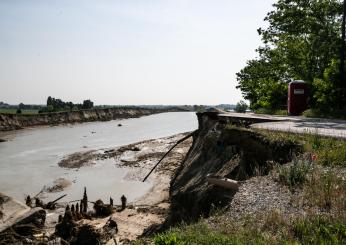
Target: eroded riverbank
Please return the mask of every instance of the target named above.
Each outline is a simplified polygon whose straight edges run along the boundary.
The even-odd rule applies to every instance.
[[[180,108],[156,109],[149,109],[137,107],[122,107],[116,108],[95,109],[65,112],[47,113],[27,115],[17,114],[0,114],[0,131],[8,131],[21,129],[30,127],[50,125],[58,125],[70,123],[77,123],[97,121],[107,121],[119,119],[135,118],[148,115],[167,112],[176,112],[187,111]]]

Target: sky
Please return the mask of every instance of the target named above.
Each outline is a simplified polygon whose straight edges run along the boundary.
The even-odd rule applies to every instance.
[[[241,92],[235,88],[237,83],[235,74],[246,65],[246,61],[256,57],[255,49],[260,46],[261,42],[256,30],[266,25],[263,20],[267,12],[271,11],[274,0],[102,0],[98,1],[74,0],[0,0],[0,100],[12,104],[45,104],[48,95],[77,103],[89,98],[96,104],[116,105],[121,104],[133,105],[144,104],[216,104],[225,103],[234,104],[242,99]]]

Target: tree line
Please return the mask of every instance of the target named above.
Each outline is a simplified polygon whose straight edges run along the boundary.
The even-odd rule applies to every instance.
[[[90,99],[84,100],[82,104],[75,104],[71,102],[64,102],[63,100],[49,96],[47,99],[46,107],[40,109],[39,113],[55,112],[64,111],[75,111],[85,109],[90,109],[94,107],[94,104]]]
[[[308,84],[309,92],[309,98],[308,103],[309,107],[323,111],[333,110],[338,111],[345,109],[346,101],[346,89],[344,75],[344,56],[345,42],[342,34],[343,18],[343,2],[336,0],[279,0],[273,5],[274,9],[267,14],[264,20],[269,24],[267,28],[257,30],[263,43],[260,47],[256,49],[258,57],[248,61],[245,67],[236,74],[238,83],[237,88],[241,89],[243,95],[250,103],[250,108],[254,110],[262,108],[273,110],[285,109],[287,104],[287,91],[288,83],[293,80],[303,80]]]

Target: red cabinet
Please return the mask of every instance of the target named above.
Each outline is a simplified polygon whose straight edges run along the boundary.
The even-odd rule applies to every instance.
[[[304,81],[299,80],[295,80],[297,81],[290,82],[288,86],[288,114],[291,115],[298,115],[300,114],[307,109],[307,100],[308,96],[307,85]]]

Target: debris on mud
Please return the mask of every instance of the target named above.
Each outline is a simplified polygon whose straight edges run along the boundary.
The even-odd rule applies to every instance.
[[[46,211],[39,207],[34,208],[30,209],[26,205],[22,204],[7,196],[1,193],[0,194],[0,208],[2,216],[0,223],[0,244],[17,244],[23,242],[35,241],[37,237],[46,238],[42,231],[43,226],[44,227],[46,216]]]
[[[60,192],[64,190],[72,185],[72,182],[66,179],[62,178],[57,178],[59,179],[54,180],[51,186],[48,186],[44,188],[44,192],[52,193],[59,192]]]
[[[95,150],[89,150],[91,151],[72,153],[74,154],[69,155],[60,161],[58,164],[60,167],[69,168],[79,168],[86,165],[91,165],[94,163],[91,161],[95,159]]]

